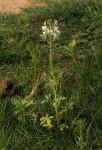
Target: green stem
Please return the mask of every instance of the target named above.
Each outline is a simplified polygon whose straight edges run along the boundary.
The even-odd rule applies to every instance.
[[[50,67],[51,75],[54,81],[56,82],[56,81],[53,70],[53,65],[52,61],[53,63],[52,58],[52,36],[50,35],[49,47],[50,49],[49,55],[49,59]],[[59,124],[58,112],[57,99],[56,86],[56,84],[53,88],[54,94],[54,99],[56,104],[55,108],[56,118],[57,120],[57,124]]]
[[[52,56],[52,36],[50,34],[49,48],[50,46],[49,59],[50,63],[49,61],[50,65],[50,68],[52,77],[55,82],[56,82],[56,81],[53,70]],[[56,85],[54,88],[54,98],[56,99],[57,98],[56,93]]]

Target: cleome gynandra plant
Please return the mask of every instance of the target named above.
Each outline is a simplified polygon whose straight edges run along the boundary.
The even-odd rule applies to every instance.
[[[61,120],[62,120],[64,115],[68,110],[73,109],[73,107],[74,103],[67,104],[67,99],[59,91],[59,87],[61,86],[62,74],[61,72],[56,75],[55,75],[53,67],[53,46],[55,41],[59,39],[60,33],[59,27],[58,26],[58,22],[55,20],[49,19],[45,21],[43,26],[42,27],[42,34],[40,35],[44,41],[46,41],[48,45],[49,49],[49,64],[50,76],[48,82],[46,83],[46,87],[48,91],[47,95],[45,96],[44,100],[42,100],[41,104],[44,105],[46,106],[44,107],[48,107],[47,105],[49,102],[50,108],[48,109],[51,109],[51,113],[46,113],[46,115],[41,117],[40,120],[40,125],[48,129],[54,128],[54,126],[58,126],[56,127],[60,129],[60,131],[61,131],[68,128],[68,126],[65,120],[62,124]]]
[[[55,43],[59,38],[61,33],[59,29],[58,22],[55,20],[49,19],[45,21],[42,27],[42,33],[40,36],[42,39],[43,40],[47,42],[47,45],[49,49],[48,53],[49,63],[48,69],[49,71],[47,74],[44,70],[45,73],[44,74],[42,73],[38,75],[38,77],[34,83],[32,90],[29,96],[26,97],[19,101],[14,99],[12,99],[12,103],[14,107],[14,114],[20,122],[25,123],[26,119],[30,118],[28,119],[34,120],[34,124],[36,121],[36,116],[34,112],[36,109],[41,110],[40,112],[39,110],[40,120],[40,126],[41,126],[49,130],[51,129],[55,129],[56,127],[61,131],[68,128],[68,125],[66,121],[65,117],[68,112],[73,110],[74,105],[74,101],[68,101],[66,97],[63,95],[62,88],[63,74],[61,71],[57,73],[57,71],[55,74],[53,60],[54,46],[53,46]],[[38,104],[40,103],[35,103],[33,99],[31,98],[34,96],[36,89],[37,91],[38,85],[42,82],[42,78],[45,77],[45,89],[44,98],[40,98],[42,99],[40,105]],[[65,46],[61,49],[63,49],[62,54],[67,56],[71,55],[74,60],[74,54],[73,49],[76,44],[76,41],[74,40],[67,46]],[[33,58],[35,63],[35,57],[32,57],[32,60]],[[42,109],[44,108],[44,112],[42,114]],[[33,70],[36,71],[36,70],[37,69]]]
[[[50,68],[51,74],[54,80],[53,68],[52,63],[52,52],[53,54],[52,46],[54,41],[59,38],[60,32],[59,28],[58,27],[58,22],[56,20],[52,21],[52,19],[49,19],[45,21],[43,26],[42,27],[42,35],[39,35],[44,39],[42,40],[47,41],[50,51],[49,52],[49,58]]]

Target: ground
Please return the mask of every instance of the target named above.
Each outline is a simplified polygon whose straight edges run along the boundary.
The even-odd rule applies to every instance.
[[[0,12],[10,12],[17,13],[21,12],[22,8],[31,6],[32,4],[32,3],[26,0],[0,0]],[[34,3],[36,6],[42,6],[45,4],[43,3],[37,3],[37,1],[35,0]]]

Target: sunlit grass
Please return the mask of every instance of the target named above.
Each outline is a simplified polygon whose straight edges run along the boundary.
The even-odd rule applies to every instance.
[[[51,150],[92,150],[97,149],[101,150],[102,146],[102,104],[101,100],[102,94],[101,90],[102,86],[102,60],[101,62],[102,53],[101,49],[102,45],[102,2],[97,0],[86,1],[72,0],[74,1],[66,0],[62,0],[61,4],[57,2],[53,3],[49,0],[49,2],[44,0],[48,7],[32,7],[24,10],[21,14],[16,15],[4,14],[0,14],[0,79],[8,77],[13,79],[15,82],[15,94],[10,97],[0,98],[0,150],[21,150],[25,149],[30,150]],[[41,38],[43,22],[49,19],[57,20],[59,28],[61,32],[58,40],[52,42],[51,52],[50,54],[49,44]],[[17,101],[17,95],[20,97]],[[53,77],[51,73],[51,72],[53,72]]]

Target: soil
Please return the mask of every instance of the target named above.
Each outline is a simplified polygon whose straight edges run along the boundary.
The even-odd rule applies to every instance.
[[[13,79],[9,78],[4,78],[0,80],[0,96],[3,97],[4,97],[8,95],[12,95],[14,92],[14,83]]]
[[[31,3],[27,0],[0,0],[0,12],[16,13],[17,13],[21,12],[23,8],[28,7],[32,5],[32,3]],[[43,3],[38,3],[34,1],[34,5],[38,7],[41,7],[46,5]]]

